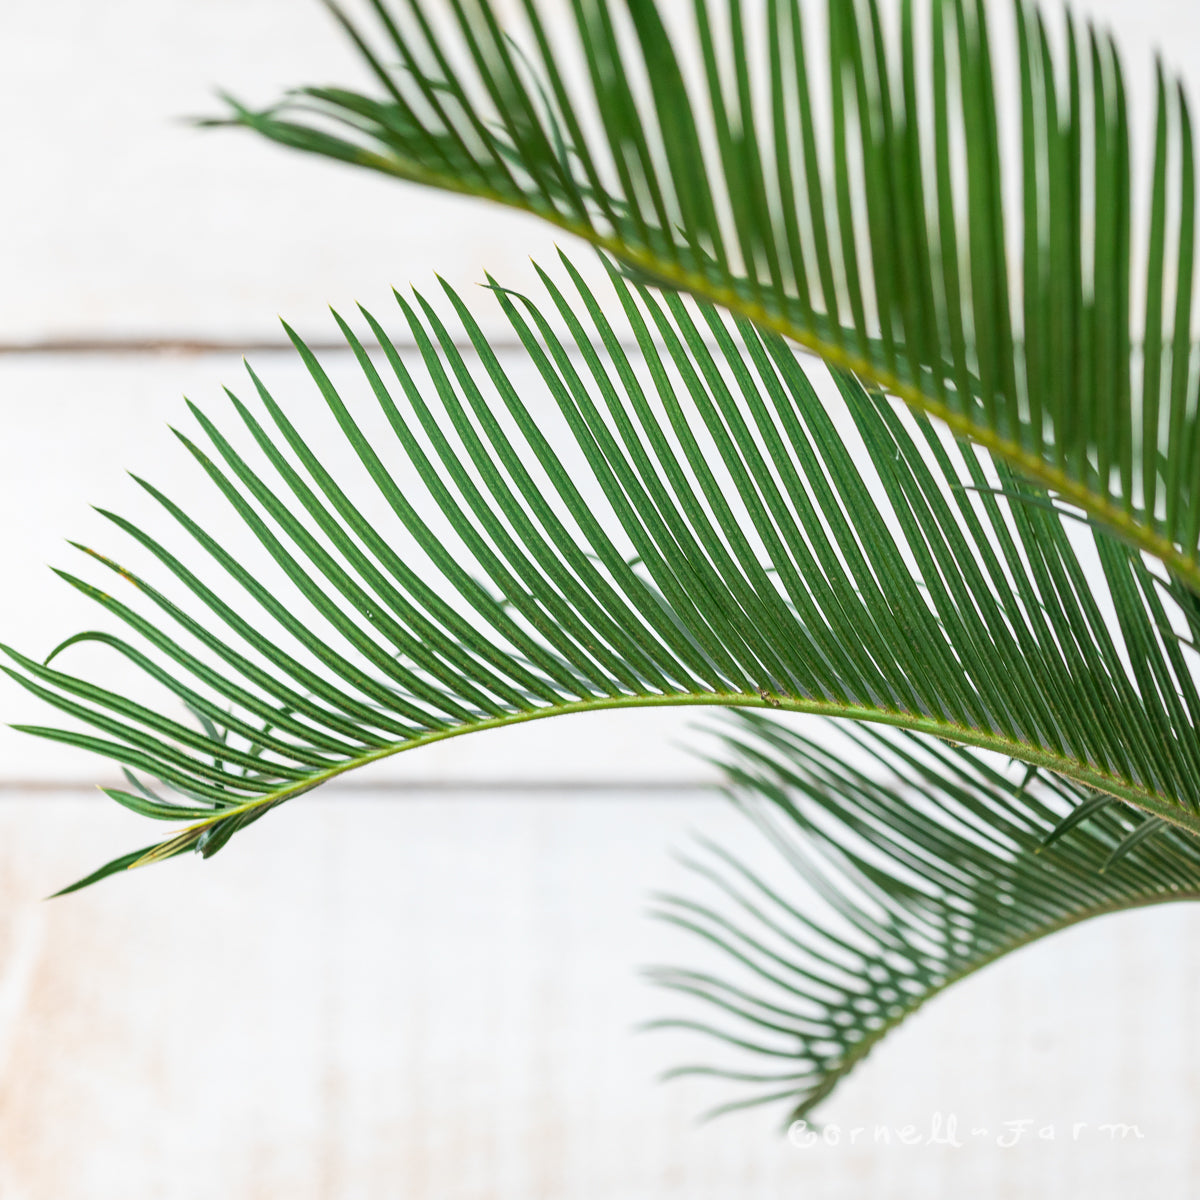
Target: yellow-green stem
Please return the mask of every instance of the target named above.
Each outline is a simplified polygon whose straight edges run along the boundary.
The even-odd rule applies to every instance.
[[[913,1003],[875,1029],[854,1046],[825,1079],[822,1085],[793,1110],[788,1119],[788,1124],[805,1116],[887,1035],[935,997],[957,983],[1018,949],[1092,918],[1171,902],[1200,900],[1200,890],[1168,890],[1145,895],[1136,899],[1120,899],[1081,909],[1034,931],[1009,940],[980,958],[953,972]]]
[[[213,816],[189,826],[132,864],[133,868],[164,859],[203,830],[224,820],[287,800],[357,768],[409,750],[473,732],[505,727],[566,714],[619,709],[682,706],[752,707],[872,722],[933,735],[958,744],[989,750],[1056,773],[1068,779],[1110,795],[1196,835],[1200,835],[1200,814],[1184,807],[1179,801],[1092,765],[1024,742],[939,719],[821,700],[807,700],[756,693],[671,693],[601,697],[519,711],[446,729],[440,729],[373,750],[254,799],[216,812]]]

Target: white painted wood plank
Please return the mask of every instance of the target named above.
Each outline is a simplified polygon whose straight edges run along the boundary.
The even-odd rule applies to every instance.
[[[5,1200],[254,1197],[464,1200],[719,1200],[799,1194],[830,1200],[931,1200],[1041,1194],[1117,1200],[1135,1193],[1186,1200],[1200,1167],[1195,1111],[1200,1054],[1188,1000],[1200,963],[1200,909],[1183,905],[1098,921],[1029,949],[930,1004],[865,1063],[821,1114],[843,1142],[800,1149],[778,1136],[779,1113],[748,1114],[697,1127],[692,1120],[712,1093],[653,1083],[655,1071],[680,1059],[666,1035],[632,1034],[631,1026],[670,1007],[634,974],[642,964],[688,960],[688,943],[644,917],[646,891],[675,879],[665,853],[694,828],[737,845],[746,830],[715,800],[656,802],[620,795],[501,802],[487,795],[393,801],[325,792],[261,823],[210,863],[188,859],[120,878],[78,896],[45,904],[37,898],[143,832],[104,801],[64,794],[4,798],[0,817],[0,1193]],[[896,1132],[909,1125],[926,1141],[935,1112],[957,1116],[959,1146],[898,1144]],[[1099,1124],[1136,1125],[1142,1136],[1115,1140]],[[1026,1119],[1035,1123],[1011,1148],[995,1144]]]
[[[554,258],[555,235],[532,218],[293,154],[240,131],[196,131],[181,118],[223,112],[214,89],[224,87],[249,103],[266,104],[290,86],[313,82],[366,83],[363,70],[321,4],[276,0],[154,2],[131,0],[97,7],[82,0],[53,0],[35,5],[5,5],[0,13],[0,111],[4,112],[9,161],[0,201],[0,343],[50,338],[137,337],[280,339],[276,313],[283,313],[302,331],[327,327],[326,305],[349,309],[357,299],[383,308],[392,286],[432,285],[435,270],[463,289],[483,281],[485,268],[518,287],[532,279],[528,257]]]

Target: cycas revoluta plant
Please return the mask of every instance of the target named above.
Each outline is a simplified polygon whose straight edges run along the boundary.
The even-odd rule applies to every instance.
[[[785,1099],[796,1116],[814,1106],[883,1035],[934,993],[1017,947],[1095,914],[1200,895],[1200,705],[1194,661],[1200,630],[1200,411],[1193,339],[1194,169],[1187,101],[1159,70],[1152,172],[1138,192],[1146,236],[1135,238],[1126,91],[1112,41],[1067,19],[1061,31],[1017,0],[1013,125],[1001,124],[982,0],[830,1],[822,17],[793,0],[696,0],[686,13],[652,0],[574,0],[549,23],[533,0],[504,28],[489,0],[374,0],[370,32],[333,10],[375,76],[374,92],[304,87],[264,112],[232,102],[226,119],[290,147],[532,212],[597,248],[609,271],[598,293],[565,255],[534,298],[488,283],[559,419],[545,429],[462,299],[446,286],[451,325],[421,295],[395,297],[421,365],[397,351],[385,324],[363,311],[370,340],[335,318],[379,408],[372,416],[346,401],[300,338],[292,339],[348,448],[406,539],[402,547],[333,476],[330,446],[311,444],[260,380],[218,420],[192,406],[204,443],[182,440],[287,582],[286,595],[150,483],[142,484],[183,535],[168,545],[116,514],[104,514],[157,563],[164,585],[80,547],[124,580],[113,592],[62,571],[128,631],[77,633],[41,662],[9,649],[12,676],[75,721],[30,732],[107,755],[127,771],[119,804],[185,827],[74,884],[195,850],[207,857],[271,808],[357,766],[470,731],[595,709],[683,704],[743,709],[722,734],[730,790],[794,874],[794,890],[708,843],[690,861],[704,894],[661,897],[661,913],[725,955],[728,973],[665,968],[655,978],[695,1008],[672,1023],[711,1034],[723,1058],[684,1070],[728,1079],[725,1106]],[[68,673],[62,651],[82,641],[103,642],[168,693],[158,709]],[[820,731],[751,709],[866,721],[852,738],[879,770],[852,767]],[[833,387],[811,385],[799,349],[823,358]],[[1020,159],[1001,154],[1002,128],[1013,128]]]

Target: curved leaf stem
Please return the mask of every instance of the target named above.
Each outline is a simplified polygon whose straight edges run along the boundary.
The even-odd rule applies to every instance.
[[[1133,899],[1118,899],[1081,910],[1032,932],[1005,942],[980,959],[948,975],[943,981],[920,997],[916,1002],[882,1024],[859,1042],[830,1073],[821,1085],[789,1114],[787,1125],[802,1118],[831,1093],[840,1081],[886,1036],[940,993],[1012,952],[1092,918],[1173,902],[1200,900],[1200,890],[1164,890]]]
[[[375,749],[236,806],[227,807],[212,816],[185,828],[132,863],[129,869],[161,860],[194,842],[196,836],[210,826],[272,806],[299,795],[348,772],[403,752],[469,733],[574,713],[619,709],[682,706],[715,706],[761,708],[870,722],[936,736],[950,742],[991,751],[1045,769],[1116,798],[1200,837],[1200,814],[1186,808],[1175,799],[1081,761],[1026,743],[941,719],[821,700],[806,700],[756,693],[685,693],[609,696],[546,706],[540,709],[519,711],[447,729],[441,729]]]

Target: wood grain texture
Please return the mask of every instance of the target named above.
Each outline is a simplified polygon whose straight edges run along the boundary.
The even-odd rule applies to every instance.
[[[317,0],[119,0],[99,6],[86,0],[44,0],[37,4],[6,4],[0,12],[0,104],[7,148],[0,216],[0,347],[48,340],[173,338],[259,341],[279,336],[274,314],[283,313],[306,334],[325,327],[325,305],[348,308],[355,299],[381,307],[390,287],[430,281],[435,270],[463,289],[482,280],[485,267],[514,287],[532,279],[526,259],[551,260],[556,236],[530,218],[294,155],[231,131],[196,131],[182,119],[217,111],[215,89],[224,87],[250,103],[268,103],[286,87],[303,83],[360,83],[364,73]],[[1136,166],[1148,156],[1153,54],[1160,49],[1168,66],[1192,73],[1200,12],[1189,0],[1080,0],[1072,10],[1114,28],[1123,54],[1137,131]],[[1006,7],[1000,6],[995,48],[1002,87],[1014,42]]]
[[[555,237],[536,220],[283,152],[238,131],[196,130],[185,118],[220,113],[218,86],[253,104],[268,104],[290,85],[331,81],[366,84],[362,69],[320,3],[285,0],[126,0],[97,7],[82,0],[56,0],[38,5],[6,5],[0,15],[0,112],[4,113],[8,162],[0,202],[0,344],[97,337],[260,340],[280,338],[275,314],[284,313],[303,331],[326,326],[326,305],[350,308],[355,299],[381,306],[393,286],[431,282],[435,270],[463,289],[482,281],[485,268],[521,287],[532,278],[527,258],[552,259]]]
[[[1190,906],[1107,919],[1047,941],[934,1002],[864,1064],[821,1115],[842,1142],[801,1149],[780,1136],[777,1111],[695,1125],[703,1094],[653,1077],[682,1053],[666,1034],[634,1034],[633,1025],[670,1007],[635,975],[639,965],[687,958],[687,944],[643,915],[647,891],[674,878],[667,854],[697,829],[739,844],[746,830],[725,806],[701,795],[678,801],[568,793],[500,804],[484,793],[414,797],[407,803],[333,793],[307,799],[208,863],[185,862],[122,877],[93,892],[44,905],[34,898],[127,841],[133,823],[99,801],[63,792],[0,804],[0,1197],[87,1200],[246,1198],[404,1200],[715,1200],[802,1195],[835,1200],[1054,1195],[1191,1197],[1197,1170],[1197,1041],[1188,1000],[1200,966],[1200,910]],[[926,1144],[936,1112],[956,1117],[959,1146]],[[1101,1132],[1110,1121],[1137,1127],[1142,1137]]]
[[[630,1032],[665,1006],[636,976],[636,967],[688,952],[642,914],[647,892],[673,879],[668,852],[694,830],[737,839],[741,827],[708,790],[712,775],[683,750],[688,714],[596,714],[458,741],[382,764],[364,781],[408,786],[323,792],[280,811],[210,862],[179,861],[52,904],[39,897],[146,838],[145,825],[81,786],[105,777],[94,761],[0,730],[0,1200],[756,1200],[795,1195],[826,1200],[999,1200],[1014,1196],[1191,1199],[1200,1170],[1200,1056],[1192,1000],[1200,973],[1200,909],[1181,905],[1102,920],[1029,949],[935,1001],[867,1062],[822,1113],[840,1144],[792,1147],[763,1113],[696,1127],[699,1092],[654,1084],[655,1071],[681,1060],[673,1042]],[[205,504],[163,426],[183,419],[182,393],[211,404],[219,383],[238,381],[240,348],[280,341],[277,312],[318,341],[332,336],[326,305],[389,310],[391,285],[432,288],[435,270],[466,292],[489,270],[514,287],[529,285],[528,255],[550,262],[556,237],[530,219],[285,154],[236,133],[196,133],[177,118],[213,111],[216,84],[259,102],[296,82],[359,77],[316,0],[44,0],[0,5],[0,110],[5,146],[0,222],[0,637],[33,653],[95,618],[43,565],[74,562],[62,538],[112,539],[88,504],[144,512],[123,471],[134,468]],[[1140,124],[1135,167],[1146,159],[1152,50],[1194,79],[1200,8],[1188,0],[1081,0],[1072,7],[1115,27]],[[925,1141],[936,1113],[957,1116],[960,1146],[899,1144],[906,1125]],[[302,395],[300,372],[281,355],[254,354],[284,396]],[[229,353],[82,353],[163,342],[228,344]],[[0,720],[31,720],[31,701],[3,681]],[[1105,1122],[1137,1126],[1141,1138],[1104,1133]],[[485,329],[502,331],[491,304],[478,305]],[[34,344],[60,353],[3,356]]]

